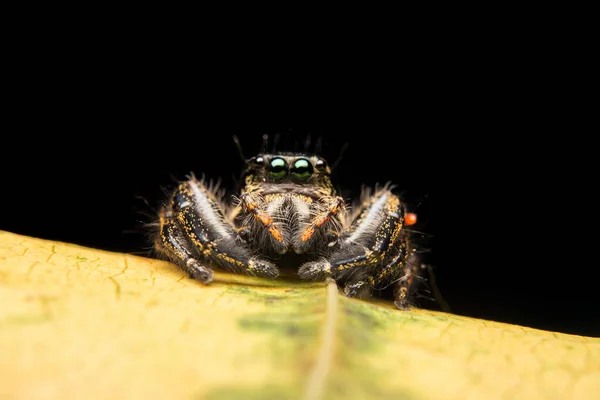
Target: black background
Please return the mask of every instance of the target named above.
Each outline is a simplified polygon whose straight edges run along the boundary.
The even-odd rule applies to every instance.
[[[221,178],[223,188],[232,189],[243,165],[231,136],[239,136],[246,158],[258,151],[263,134],[282,136],[280,150],[288,150],[295,141],[302,143],[307,135],[324,140],[324,156],[332,163],[348,143],[334,177],[346,198],[358,196],[362,184],[393,182],[420,217],[417,228],[427,235],[424,245],[431,249],[425,259],[434,266],[438,286],[453,313],[569,333],[600,336],[592,259],[580,257],[581,247],[576,242],[582,235],[571,223],[579,218],[566,202],[577,196],[558,180],[565,180],[564,137],[548,134],[556,128],[556,113],[539,105],[543,96],[535,90],[483,75],[473,78],[428,75],[399,84],[382,79],[351,85],[343,78],[334,85],[281,85],[265,94],[261,84],[246,76],[232,83],[207,77],[200,84],[183,78],[153,82],[154,75],[133,69],[106,74],[95,69],[88,73],[28,75],[27,83],[11,94],[2,142],[2,230],[109,250],[142,254],[148,245],[140,224],[149,221],[148,213],[165,198],[162,189],[191,172],[211,178]]]

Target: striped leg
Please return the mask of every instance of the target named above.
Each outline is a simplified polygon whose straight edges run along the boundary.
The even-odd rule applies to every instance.
[[[299,272],[300,276],[305,279],[322,279],[331,275],[337,282],[345,284],[344,293],[350,297],[354,297],[372,289],[393,281],[401,274],[406,274],[407,259],[409,251],[408,235],[404,234],[402,230],[404,223],[404,207],[399,198],[388,190],[384,189],[376,194],[372,199],[365,204],[357,219],[341,237],[341,246],[329,257],[303,264]],[[407,290],[398,288],[397,300],[404,304]],[[412,278],[406,278],[406,286],[412,282]]]
[[[253,256],[249,249],[239,243],[236,229],[224,218],[223,213],[212,193],[200,182],[192,179],[181,184],[175,192],[169,204],[163,211],[161,218],[160,239],[158,249],[164,252],[183,269],[189,272],[191,276],[204,282],[209,282],[212,278],[212,270],[202,263],[219,265],[225,270],[269,277],[275,277],[279,274],[277,268],[269,262]]]
[[[182,267],[193,278],[199,280],[204,283],[209,283],[213,278],[213,272],[211,269],[201,265],[199,261],[192,256],[189,245],[185,239],[180,234],[179,229],[174,219],[168,217],[164,211],[160,214],[160,238],[156,244],[157,248],[168,255],[171,259]]]

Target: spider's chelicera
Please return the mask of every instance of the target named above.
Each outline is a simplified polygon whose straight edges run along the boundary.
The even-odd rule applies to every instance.
[[[354,297],[366,295],[377,289],[392,286],[396,306],[401,309],[409,308],[410,295],[419,267],[409,232],[405,227],[413,222],[414,214],[409,214],[404,204],[388,185],[375,190],[365,190],[359,203],[353,208],[338,194],[330,180],[331,171],[326,161],[318,155],[303,153],[264,153],[246,160],[242,191],[229,203],[209,185],[193,176],[179,184],[160,213],[159,233],[155,246],[159,253],[166,256],[190,274],[192,278],[208,284],[213,278],[212,267],[219,267],[228,271],[272,278],[279,276],[279,267],[296,264],[299,278],[310,280],[324,280],[329,277],[335,280],[347,296]]]

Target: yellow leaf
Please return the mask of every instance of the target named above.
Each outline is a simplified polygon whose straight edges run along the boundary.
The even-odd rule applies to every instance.
[[[12,399],[396,399],[597,399],[600,392],[600,339],[550,332],[425,310],[399,311],[389,302],[366,302],[341,296],[333,283],[308,283],[289,278],[266,280],[217,272],[213,283],[206,286],[189,279],[184,272],[167,262],[0,232],[0,399]]]

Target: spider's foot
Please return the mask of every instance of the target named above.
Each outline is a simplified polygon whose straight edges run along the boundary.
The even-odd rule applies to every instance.
[[[398,291],[397,295],[397,299],[394,302],[394,303],[398,309],[403,310],[408,310],[412,307],[411,306],[408,300],[408,291],[406,287],[401,287]]]
[[[319,260],[321,261],[316,261],[304,263],[298,271],[299,275],[302,279],[319,281],[331,276],[331,265],[328,261],[324,260]]]
[[[255,257],[256,258],[251,258],[248,262],[248,270],[251,274],[263,277],[272,278],[276,278],[279,274],[279,270],[271,263],[265,260],[260,259]]]
[[[202,266],[196,259],[190,258],[186,264],[188,268],[191,277],[202,282],[206,284],[213,280],[213,271],[209,268]]]
[[[399,310],[408,311],[411,307],[408,301],[404,300],[398,300],[394,301],[394,303]]]
[[[367,282],[363,281],[356,281],[358,282],[349,283],[345,285],[344,290],[344,294],[348,297],[359,297],[367,291],[368,291],[368,286]]]

